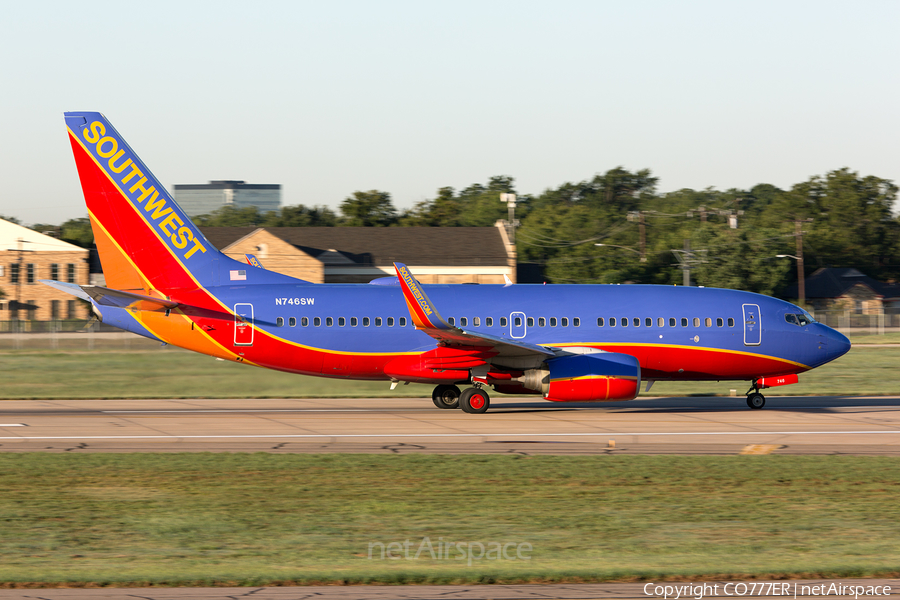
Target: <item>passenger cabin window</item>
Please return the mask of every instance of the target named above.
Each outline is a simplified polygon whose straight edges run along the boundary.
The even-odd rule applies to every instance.
[[[545,319],[544,317],[540,317],[539,319],[538,317],[538,326],[541,327],[545,327],[546,323]]]
[[[676,327],[676,319],[674,318],[669,318],[669,326],[672,327]]]
[[[561,326],[564,327],[568,327],[568,318],[563,317],[562,319],[561,317]]]
[[[358,321],[357,317],[351,317],[350,320],[350,324],[353,328],[354,327],[358,326]]]
[[[696,317],[694,317],[693,320],[693,326],[695,327],[699,327],[700,325],[700,318]]]
[[[553,317],[552,316],[549,320],[550,326],[552,327],[556,327],[557,325],[557,318]]]
[[[620,319],[622,328],[623,327],[627,327],[628,325],[628,318],[624,318],[624,317]]]
[[[309,323],[309,321],[308,317],[302,317],[301,320],[301,326],[306,327],[308,327]]]
[[[521,327],[522,325],[522,321],[521,317],[516,316],[514,320],[514,325],[517,327]]]
[[[289,320],[289,326],[292,327],[296,327],[297,321],[295,317],[290,317]]]
[[[317,327],[321,326],[321,318],[319,317],[315,317],[314,320],[314,326]]]
[[[574,318],[573,319],[573,326],[576,327],[580,327],[580,318],[576,317]]]
[[[508,319],[505,317],[501,317],[500,320],[500,326],[503,327],[507,327],[508,323]]]
[[[665,319],[660,317],[660,318],[657,319],[657,326],[660,327],[664,327],[665,325]]]
[[[686,318],[681,318],[681,326],[683,327],[687,327],[688,325],[688,319]]]
[[[526,321],[527,327],[533,327],[534,325],[534,318],[530,317],[528,317]]]
[[[609,326],[611,327],[615,327],[616,325],[616,319],[614,318],[610,318],[609,321]]]
[[[387,320],[387,326],[389,327],[393,327],[394,325],[394,318],[392,317],[388,317]]]
[[[597,326],[599,327],[603,327],[604,325],[604,319],[603,317],[599,317],[597,320]]]
[[[640,318],[633,318],[633,326],[638,327],[640,326]]]
[[[712,319],[708,317],[706,318],[705,319],[705,326],[707,327],[711,327],[712,325]]]
[[[480,318],[478,317],[474,317],[473,320],[473,326],[475,327],[479,327],[480,325]]]
[[[724,323],[722,318],[717,318],[716,321],[716,326],[719,327],[723,327]]]
[[[369,327],[370,325],[370,318],[368,317],[363,317],[362,322],[364,327]]]
[[[493,321],[492,317],[486,317],[485,320],[485,326],[488,327],[492,327],[493,325]]]
[[[406,325],[407,319],[404,317],[400,317],[399,320],[399,326],[401,327],[405,327]]]
[[[325,321],[327,327],[332,327],[334,323],[332,317],[327,317]]]
[[[380,317],[375,317],[374,322],[376,327],[381,327],[382,325],[382,318]]]
[[[283,327],[284,325],[284,318],[282,317],[277,317],[276,320],[276,326],[279,327]]]
[[[448,317],[448,321],[449,325],[454,326],[455,326],[455,318],[453,317]]]
[[[346,325],[346,321],[345,317],[339,317],[338,320],[338,324],[340,327],[344,327]]]
[[[467,318],[465,317],[461,317],[460,320],[460,326],[467,326]]]
[[[733,318],[728,318],[728,327],[734,327],[735,322]]]
[[[653,321],[653,319],[651,318],[645,318],[645,326],[648,327],[652,327]]]

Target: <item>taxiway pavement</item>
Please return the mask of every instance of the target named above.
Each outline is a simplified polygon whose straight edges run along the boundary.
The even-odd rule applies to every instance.
[[[328,452],[373,453],[668,454],[900,454],[900,397],[817,397],[770,397],[764,410],[749,410],[743,398],[707,397],[643,399],[627,402],[562,405],[522,398],[494,398],[489,413],[478,415],[434,408],[429,398],[346,399],[14,400],[0,402],[0,451],[97,452]]]

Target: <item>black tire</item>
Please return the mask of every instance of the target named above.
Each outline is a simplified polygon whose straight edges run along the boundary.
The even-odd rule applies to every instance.
[[[757,392],[748,395],[747,399],[747,403],[750,408],[756,410],[762,409],[765,405],[766,401],[764,396]]]
[[[486,390],[473,387],[465,389],[460,396],[459,403],[460,407],[464,412],[472,414],[478,414],[485,413],[488,409],[490,405],[490,398]]]
[[[459,408],[459,400],[461,393],[459,388],[454,385],[437,385],[433,391],[432,396],[433,402],[436,407],[442,409],[454,409]]]

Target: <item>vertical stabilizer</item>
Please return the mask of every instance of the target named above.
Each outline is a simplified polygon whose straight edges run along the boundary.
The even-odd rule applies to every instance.
[[[162,290],[191,289],[214,284],[213,268],[219,269],[219,258],[232,262],[213,247],[104,116],[97,112],[66,112],[65,118],[98,250],[109,288],[130,290]]]

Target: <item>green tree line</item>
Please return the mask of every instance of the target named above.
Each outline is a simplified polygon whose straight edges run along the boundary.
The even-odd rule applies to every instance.
[[[551,283],[643,283],[682,284],[679,255],[691,261],[691,280],[694,285],[737,288],[776,296],[796,278],[796,262],[775,255],[795,255],[799,226],[808,275],[819,267],[854,267],[871,276],[886,281],[900,279],[900,218],[891,214],[899,189],[892,181],[842,168],[783,189],[764,183],[750,189],[657,191],[657,180],[648,169],[633,171],[618,167],[578,183],[568,182],[535,196],[519,194],[515,217],[520,221],[516,236],[519,261],[540,264],[545,280]],[[257,209],[225,207],[194,220],[200,226],[363,226],[382,227],[427,226],[431,227],[492,226],[499,219],[507,219],[507,206],[499,200],[502,192],[516,193],[514,178],[495,175],[485,184],[475,184],[458,191],[451,187],[440,188],[434,197],[405,210],[397,210],[388,191],[356,191],[341,203],[337,212],[325,206],[287,206],[276,212],[262,213]],[[40,230],[55,229],[59,238],[87,247],[93,239],[87,219],[75,219],[58,226],[35,226]],[[692,253],[684,254],[688,243]]]

